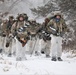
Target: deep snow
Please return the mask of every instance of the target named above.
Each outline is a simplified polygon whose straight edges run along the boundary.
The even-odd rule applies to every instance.
[[[2,56],[4,57],[0,56],[0,75],[76,75],[76,57],[74,57],[72,58],[71,54],[67,53],[63,53],[62,57],[63,61],[55,61],[57,62],[51,61],[51,58],[46,58],[45,55],[39,56],[34,56],[30,57],[30,55],[26,55],[27,59],[28,60],[22,61],[15,61],[15,57],[9,58],[11,57]]]

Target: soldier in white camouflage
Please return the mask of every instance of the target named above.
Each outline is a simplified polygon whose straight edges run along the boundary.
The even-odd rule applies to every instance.
[[[62,38],[64,34],[67,30],[67,27],[65,22],[60,12],[58,11],[54,13],[54,18],[51,20],[50,21],[47,26],[47,29],[50,34],[51,34],[51,39],[52,37],[51,42],[51,51],[52,57],[51,55],[52,59],[50,60],[54,61],[59,60],[57,61],[62,61],[61,57],[62,55]]]
[[[26,59],[25,54],[25,46],[28,40],[29,40],[29,36],[27,30],[27,26],[28,28],[27,21],[26,23],[25,18],[23,14],[21,14],[17,17],[17,21],[13,24],[11,31],[14,36],[15,38],[16,36],[15,40],[16,38],[16,60],[18,61],[25,60]]]
[[[45,18],[45,20],[42,25],[42,30],[41,28],[42,32],[41,31],[42,35],[42,43],[41,41],[42,45],[41,43],[42,50],[41,48],[41,53],[45,54],[47,58],[50,57],[50,51],[51,45],[50,47],[51,41],[50,43],[51,39],[50,34],[48,34],[47,29],[47,25],[50,20],[49,18]]]
[[[2,24],[1,25],[1,35],[2,39],[1,37],[2,42],[1,43],[3,48],[3,52],[9,55],[11,52],[11,46],[12,40],[9,39],[9,34],[11,33],[11,29],[12,25],[14,22],[14,17],[13,16],[9,16],[9,20],[3,20]],[[9,50],[6,50],[7,47],[10,47]]]
[[[40,40],[38,34],[40,28],[40,24],[35,21],[37,20],[32,20],[34,19],[30,20],[30,25],[28,29],[28,33],[30,34],[30,38],[31,38],[29,42],[29,46],[30,54],[33,55],[31,54],[40,55],[40,49],[41,51],[40,47],[39,43],[40,45]]]

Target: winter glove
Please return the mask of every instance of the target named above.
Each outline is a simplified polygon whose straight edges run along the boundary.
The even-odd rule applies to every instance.
[[[28,35],[30,35],[30,32],[27,32]]]
[[[9,43],[6,43],[6,47],[8,48],[9,47]]]
[[[6,37],[6,34],[2,34],[3,37]]]

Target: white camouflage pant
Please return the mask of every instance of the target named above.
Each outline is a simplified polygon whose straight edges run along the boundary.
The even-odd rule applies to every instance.
[[[51,40],[47,40],[46,43],[42,38],[41,47],[42,51],[44,51],[46,55],[50,55],[50,54],[51,50],[50,52],[51,44]]]
[[[2,49],[2,53],[6,52],[5,51],[5,45],[6,37],[4,37],[0,36],[0,49]]]
[[[5,51],[5,55],[6,53],[9,57],[9,54],[13,54],[15,52],[16,48],[15,46],[16,46],[15,42],[16,43],[14,38],[10,37],[12,38],[6,37],[5,42],[5,47],[4,45]],[[9,43],[9,47],[6,47],[6,43]]]
[[[16,61],[17,59],[20,60],[25,60],[26,59],[25,54],[25,45],[23,48],[22,45],[16,38]]]
[[[29,41],[29,48],[30,54],[35,54],[35,52],[38,52],[40,56],[41,50],[41,40],[38,38],[33,37],[32,40]]]
[[[61,57],[62,53],[62,37],[51,35],[51,39],[52,37],[51,42],[51,51],[52,57]]]

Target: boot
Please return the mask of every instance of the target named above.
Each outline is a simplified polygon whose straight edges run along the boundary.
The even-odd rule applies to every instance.
[[[22,61],[22,58],[21,57],[17,57],[16,60],[17,61]]]
[[[50,58],[50,55],[46,55],[46,58]]]
[[[0,49],[0,53],[2,53],[3,49]]]
[[[13,55],[10,53],[9,52],[8,57],[11,57]]]
[[[51,61],[52,60],[53,61],[57,61],[56,57],[52,57]]]
[[[39,56],[41,54],[37,51],[35,51],[35,56]]]
[[[45,54],[45,52],[43,51],[40,52],[43,54]]]
[[[59,58],[58,56],[58,61],[63,61],[60,56]]]

